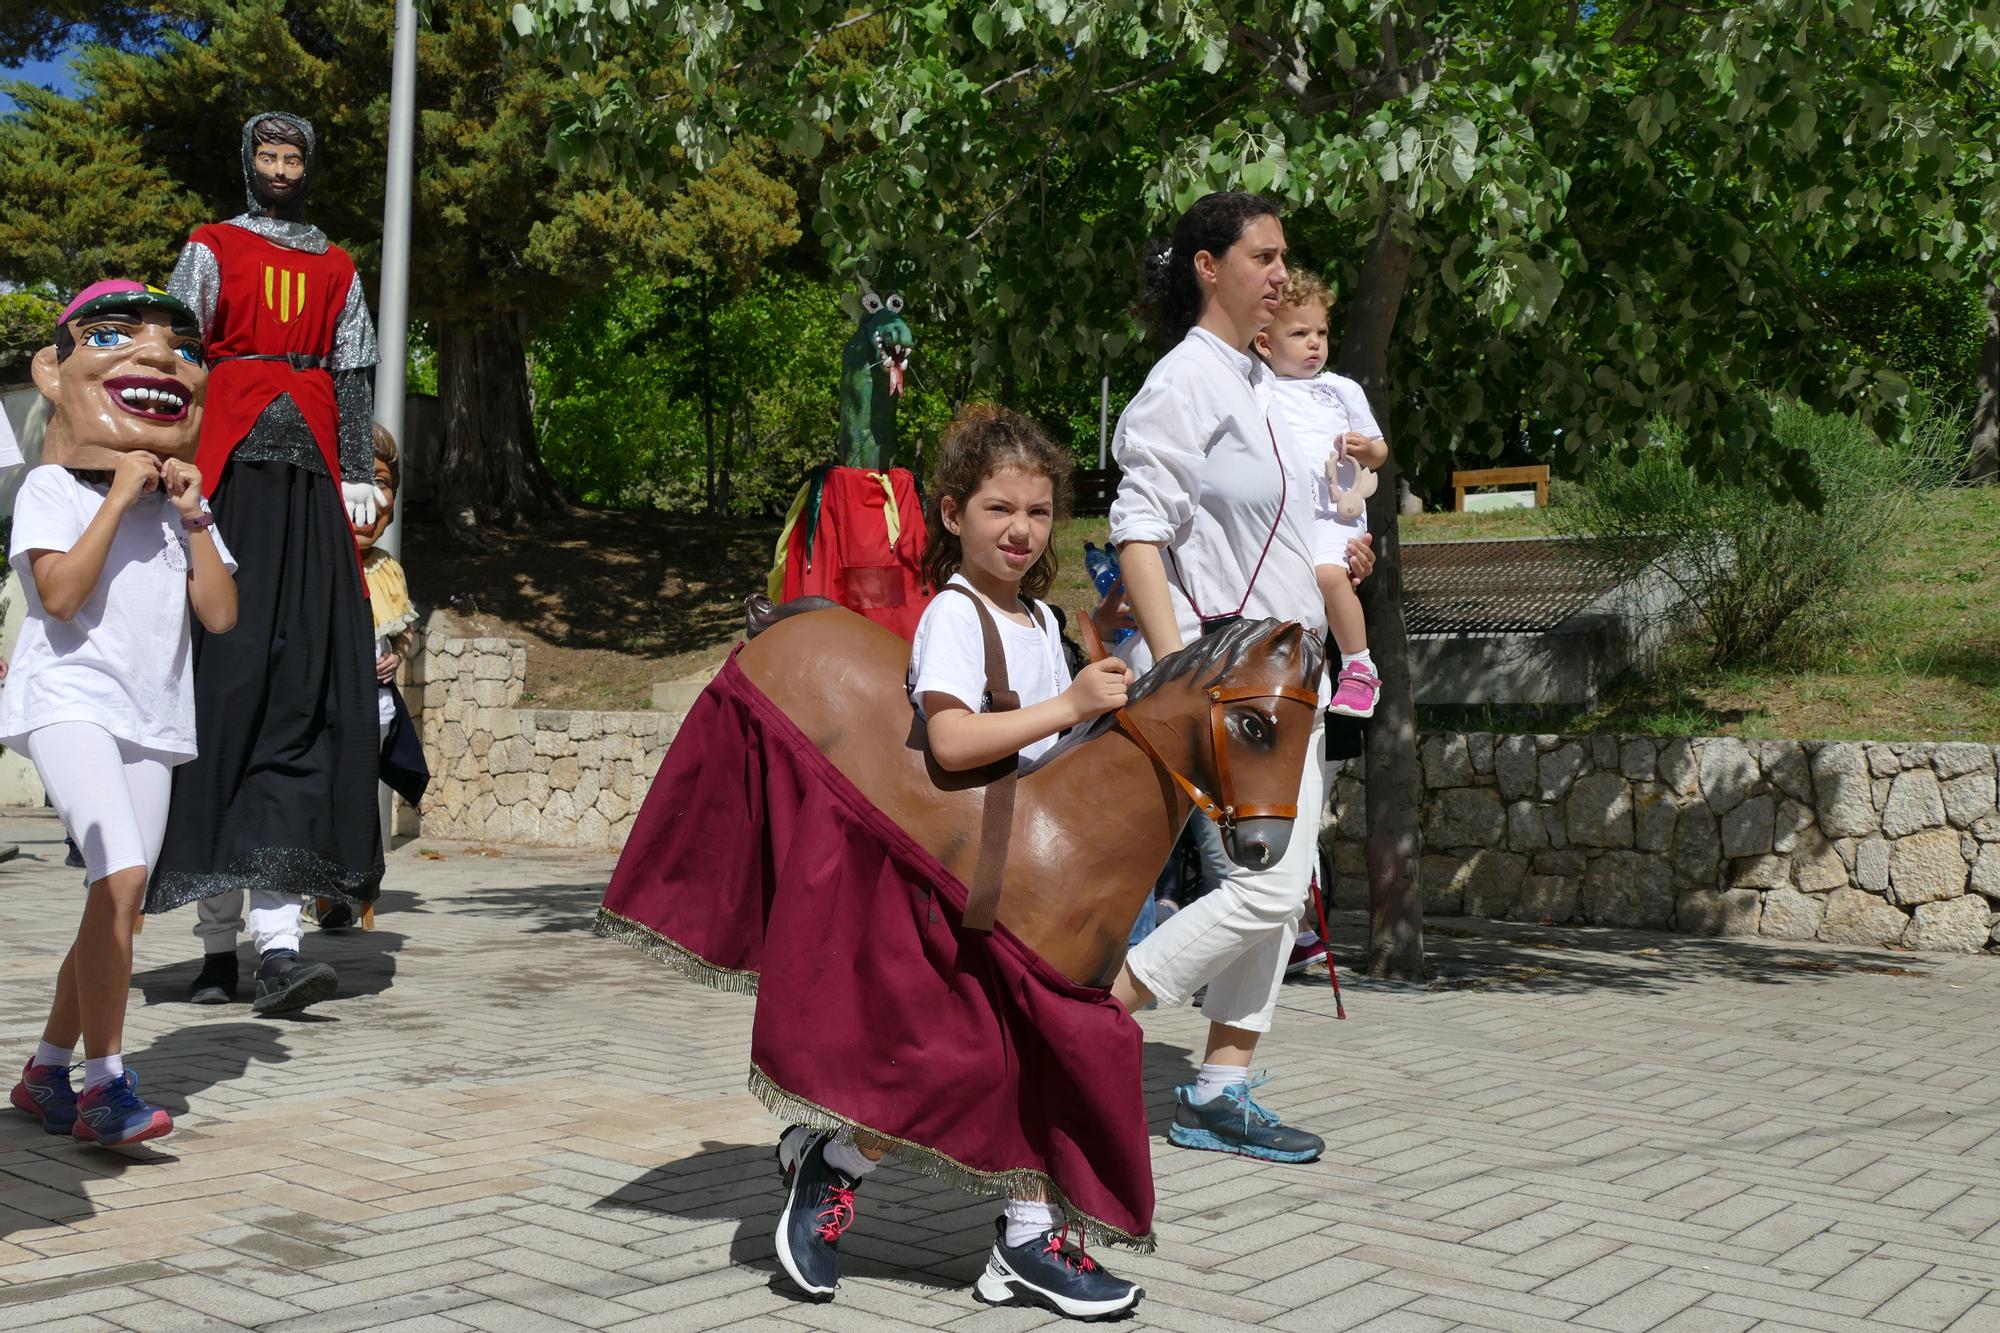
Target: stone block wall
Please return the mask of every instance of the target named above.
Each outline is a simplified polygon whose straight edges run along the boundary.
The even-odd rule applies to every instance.
[[[1570,922],[1969,952],[2000,943],[2000,819],[1994,746],[1967,743],[1857,743],[1446,733],[1424,737],[1420,749],[1424,791],[1420,876],[1427,912],[1553,923]],[[1363,783],[1343,775],[1335,846],[1336,902],[1364,906]]]
[[[1858,743],[1443,733],[1421,738],[1423,854],[1419,869],[1427,913],[1961,951],[2000,945],[1999,749],[1982,744]],[[526,648],[505,639],[458,638],[432,631],[411,661],[408,691],[435,775],[421,814],[424,835],[611,850],[621,847],[683,715],[679,710],[609,712],[523,708]],[[1357,773],[1337,780],[1338,819],[1323,830],[1335,863],[1335,904],[1366,904],[1364,787]]]
[[[610,850],[622,847],[652,778],[679,725],[682,713],[521,708],[526,672],[526,650],[518,642],[494,638],[456,638],[428,632],[410,665],[412,689],[405,692],[417,713],[433,780],[423,803],[421,829],[428,836]]]

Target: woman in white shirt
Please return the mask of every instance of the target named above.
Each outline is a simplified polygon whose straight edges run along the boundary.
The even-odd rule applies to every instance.
[[[1324,608],[1314,574],[1310,464],[1274,409],[1272,372],[1249,351],[1254,336],[1274,318],[1287,277],[1283,231],[1274,204],[1258,195],[1230,191],[1201,198],[1176,223],[1169,248],[1151,260],[1145,311],[1155,342],[1168,348],[1121,417],[1112,449],[1123,476],[1111,513],[1110,540],[1118,546],[1128,601],[1142,633],[1129,641],[1137,670],[1235,617],[1293,619],[1324,635]],[[1325,800],[1321,721],[1316,720],[1298,793],[1299,829],[1278,864],[1259,871],[1226,864],[1221,884],[1176,914],[1132,950],[1113,990],[1127,1007],[1182,1003],[1206,983],[1203,1011],[1212,1025],[1198,1081],[1178,1087],[1170,1137],[1176,1144],[1287,1162],[1310,1161],[1324,1149],[1320,1138],[1290,1126],[1251,1099],[1250,1064],[1258,1039],[1271,1026],[1276,997],[1304,908],[1318,844],[1312,829]],[[1355,571],[1365,575],[1373,558],[1364,543],[1353,554]]]

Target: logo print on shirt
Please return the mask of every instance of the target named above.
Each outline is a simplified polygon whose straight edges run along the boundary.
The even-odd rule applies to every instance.
[[[306,302],[306,276],[304,272],[285,269],[266,264],[263,268],[263,304],[283,323],[289,323],[295,316],[302,315]]]

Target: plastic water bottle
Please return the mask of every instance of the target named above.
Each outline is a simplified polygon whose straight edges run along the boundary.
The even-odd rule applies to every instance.
[[[1113,588],[1119,584],[1121,574],[1116,554],[1112,549],[1101,549],[1087,540],[1084,544],[1084,559],[1086,568],[1101,599],[1108,595]],[[1115,631],[1110,642],[1116,644],[1124,642],[1134,631],[1128,627]]]

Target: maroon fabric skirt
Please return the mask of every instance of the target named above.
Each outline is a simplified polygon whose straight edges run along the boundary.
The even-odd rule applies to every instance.
[[[960,926],[967,891],[938,861],[877,809],[743,673],[732,658],[692,707],[655,779],[609,886],[597,928],[712,986],[756,993],[750,1088],[777,1114],[827,1129],[854,1129],[880,1138],[907,1165],[977,1192],[1006,1196],[1041,1192],[1091,1238],[1150,1249],[1154,1194],[1141,1080],[1142,1032],[1106,990],[1080,985],[1059,974],[1002,925],[988,935]]]

